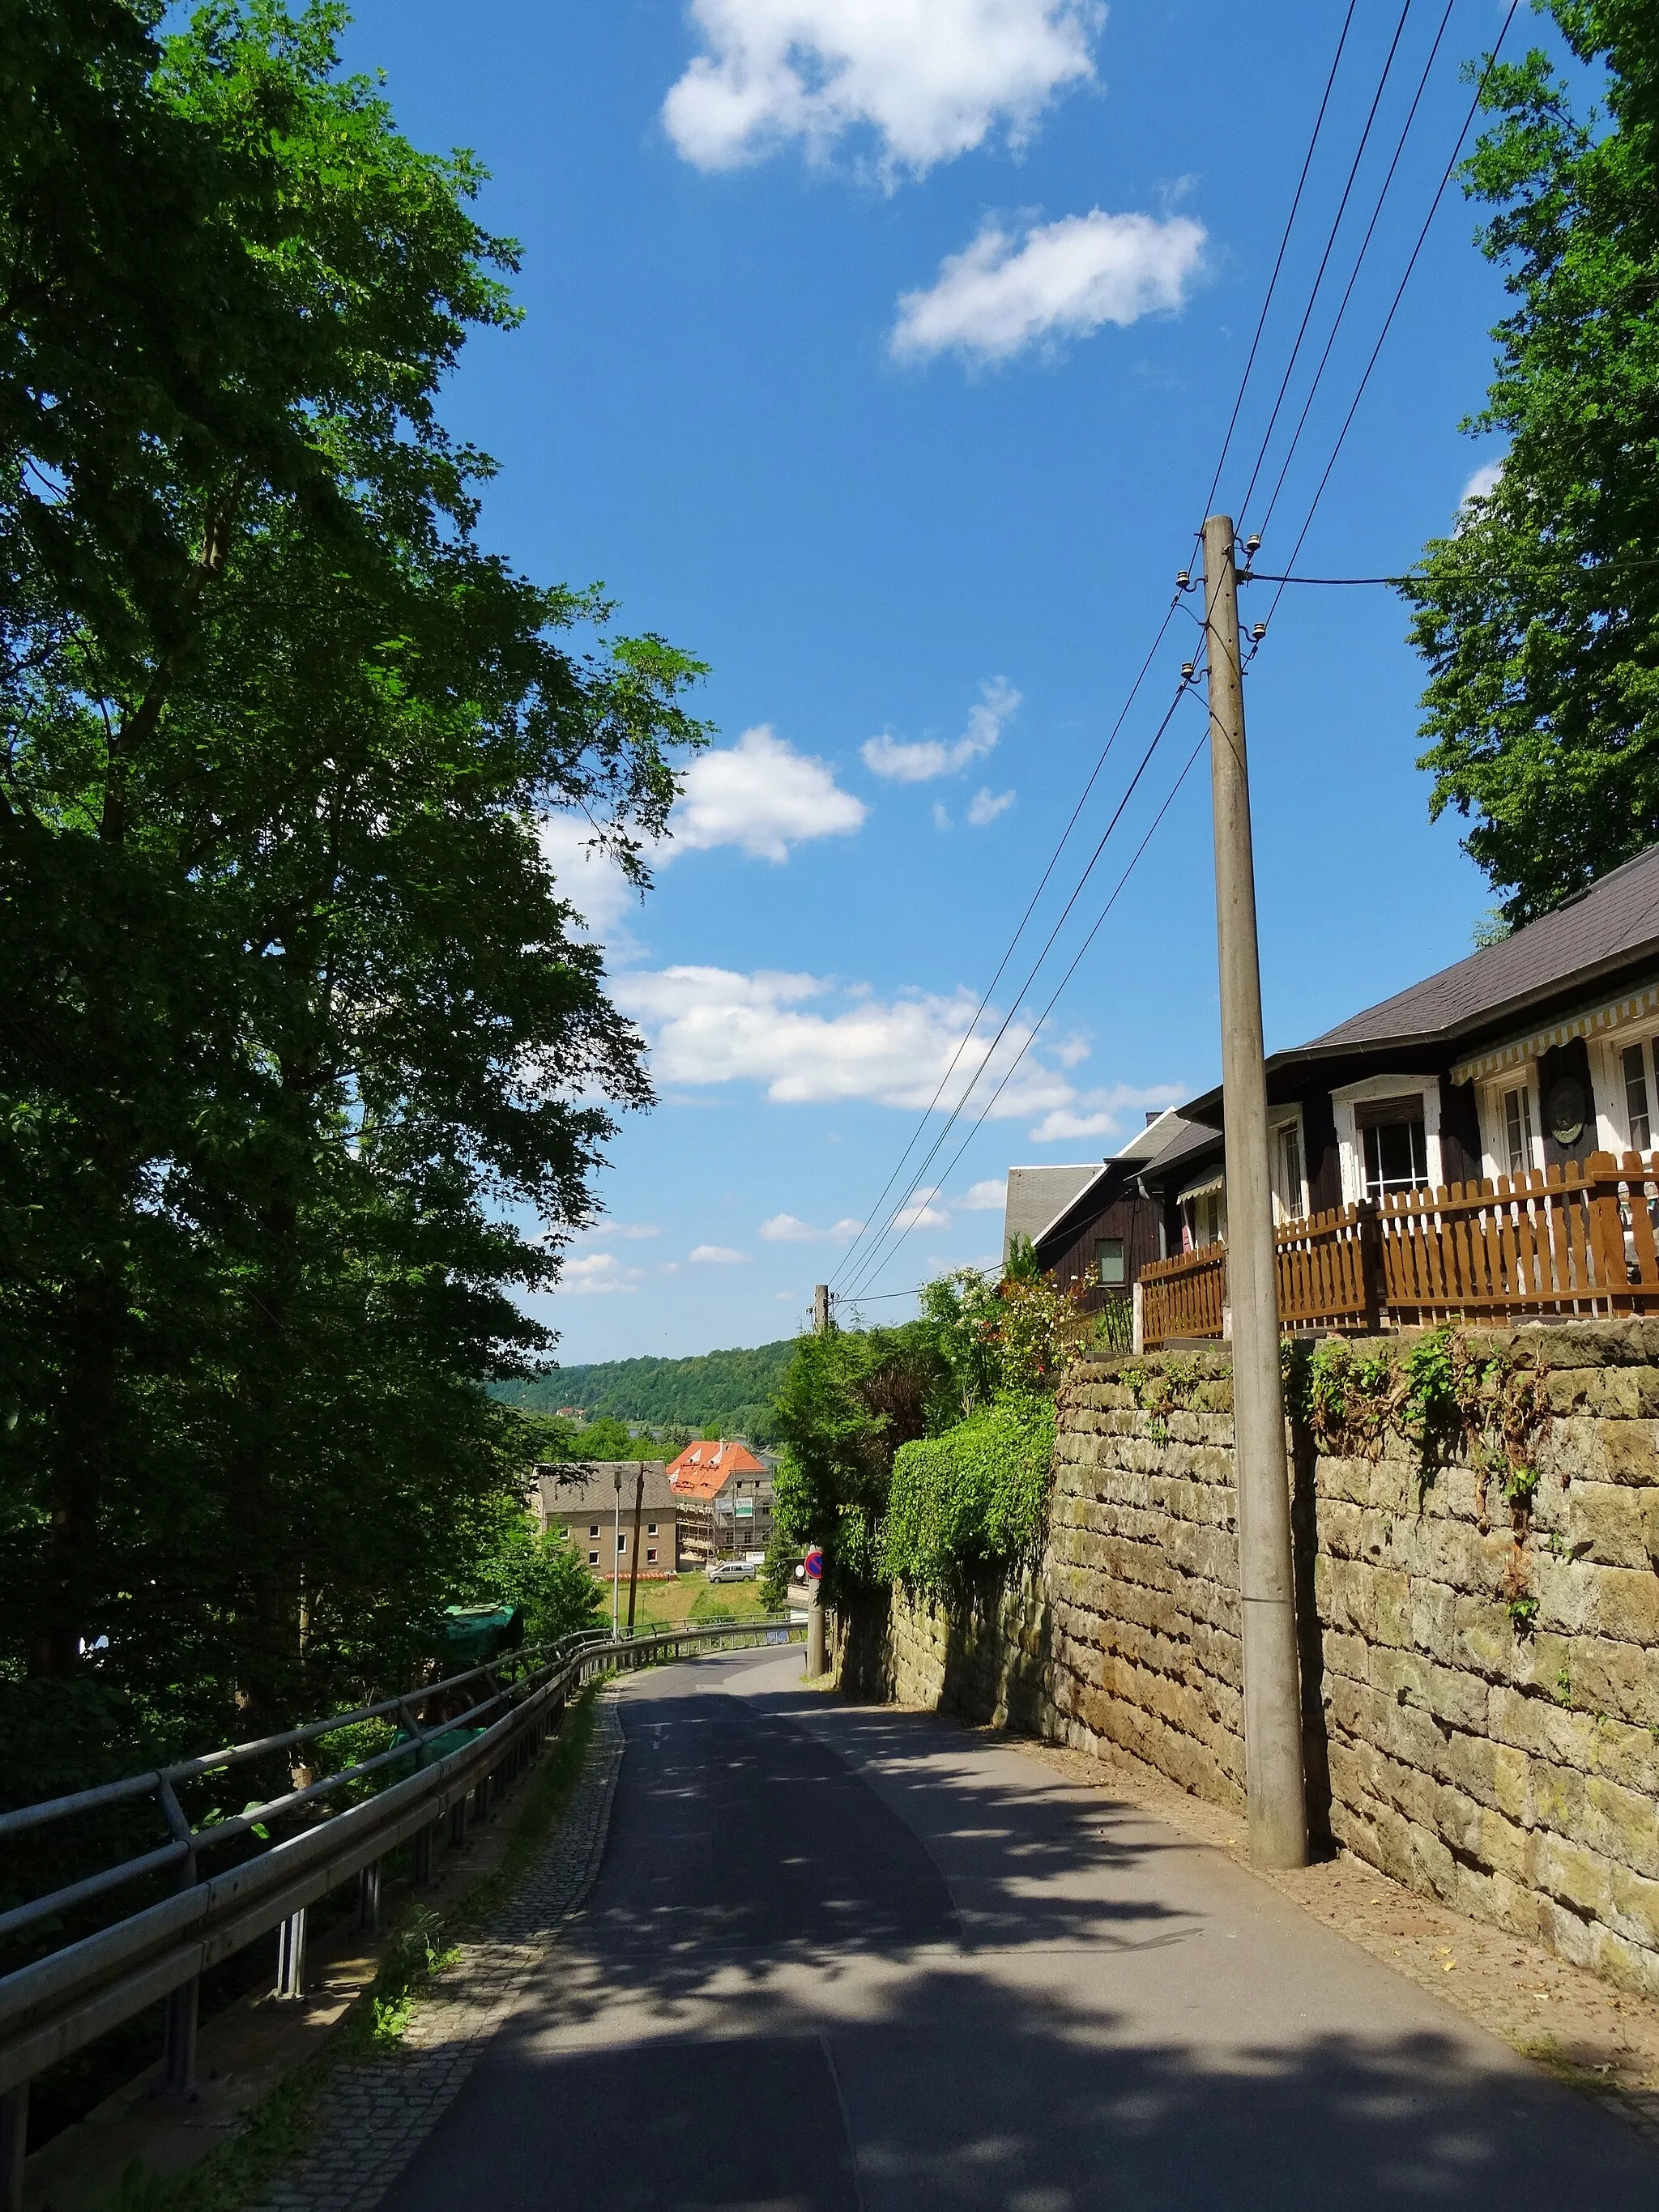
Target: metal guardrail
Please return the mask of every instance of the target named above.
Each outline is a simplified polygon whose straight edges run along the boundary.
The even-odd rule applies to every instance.
[[[463,1840],[470,1799],[475,1818],[486,1815],[491,1797],[526,1769],[560,1718],[567,1698],[594,1674],[719,1645],[787,1642],[805,1631],[786,1613],[614,1639],[598,1631],[482,1666],[439,1683],[301,1728],[0,1815],[0,1840],[146,1796],[155,1799],[170,1835],[167,1843],[0,1916],[0,1935],[13,1933],[169,1867],[176,1870],[174,1893],[0,1978],[0,2209],[21,2212],[29,2082],[37,2074],[162,1999],[167,2002],[161,2093],[183,2099],[192,2091],[201,1973],[273,1930],[278,1933],[277,1995],[302,1994],[306,1915],[310,1905],[356,1875],[362,1924],[378,1926],[382,1863],[389,1852],[412,1842],[416,1883],[430,1880],[432,1836],[447,1814],[454,1844]],[[178,1784],[303,1747],[348,1725],[396,1716],[407,1733],[404,1742],[229,1819],[192,1830],[178,1801]],[[199,1861],[229,1839],[323,1806],[356,1782],[413,1759],[415,1771],[290,1835],[244,1863],[204,1876]],[[421,1710],[480,1683],[488,1688],[461,1712],[422,1723]],[[430,1747],[466,1727],[480,1730],[470,1741],[433,1759]],[[526,1659],[537,1662],[510,1682],[501,1678]]]

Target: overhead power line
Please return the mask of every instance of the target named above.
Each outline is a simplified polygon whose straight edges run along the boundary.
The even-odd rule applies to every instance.
[[[1256,527],[1260,534],[1266,537],[1340,331],[1457,1],[1448,0],[1422,70],[1352,267],[1264,514]]]
[[[1248,509],[1304,343],[1393,67],[1413,0],[1404,1],[1317,268],[1245,491],[1239,503],[1239,513]]]
[[[840,1261],[837,1275],[850,1267],[871,1224],[874,1222],[915,1146],[924,1133],[981,1019],[1046,888],[1138,696],[1181,599],[1178,592],[1173,598],[1076,803],[1017,927],[934,1092],[871,1210],[866,1224]]]
[[[1108,918],[1139,861],[1158,830],[1207,742],[1207,724],[1088,933],[1054,990],[1028,1039],[969,1129],[945,1171],[944,1180],[948,1181],[1014,1073]],[[906,1225],[879,1264],[884,1267],[895,1256],[914,1223]],[[878,1268],[866,1276],[866,1280],[874,1279]]]
[[[1206,513],[1212,509],[1281,271],[1355,12],[1357,0],[1350,0],[1322,94],[1253,337],[1205,502]]]
[[[1511,1],[1492,51],[1487,57],[1443,173],[1439,180],[1407,262],[1311,501],[1286,565],[1288,574],[1293,575],[1296,562],[1322,498],[1447,188],[1459,165],[1465,139],[1479,112],[1501,50],[1519,8],[1520,0]],[[1289,584],[1280,582],[1269,609],[1269,622]]]
[[[991,1065],[999,1045],[1016,1015],[1026,992],[1047,961],[1060,930],[1091,875],[1094,868],[1123,813],[1123,808],[1127,800],[1127,792],[1032,966],[1023,988],[1016,994],[1012,1008],[991,1041],[981,1062],[963,1089],[963,1093],[930,1147],[908,1179],[903,1194],[880,1226],[875,1230],[872,1242],[870,1240],[872,1228],[920,1142],[927,1127],[958,1066],[1026,930],[1043,892],[1050,880],[1115,741],[1125,722],[1172,619],[1175,604],[1167,611],[1087,783],[1046,865],[1036,891],[1034,892],[988,988],[982,996],[967,1030],[956,1049],[916,1129],[913,1131],[872,1210],[866,1226],[858,1235],[836,1272],[840,1279],[848,1279],[849,1271],[854,1288],[848,1296],[856,1295],[856,1285],[871,1280],[897,1249],[896,1243],[884,1255],[882,1249],[896,1229],[899,1242],[908,1234],[908,1228],[897,1229],[900,1217],[912,1206],[924,1178],[937,1158],[952,1128],[980,1081]],[[1356,0],[1352,0],[1346,10],[1340,34],[1328,73],[1264,301],[1224,434],[1206,506],[1213,501],[1235,432],[1288,250],[1290,241],[1306,186],[1319,139],[1322,131],[1356,9]],[[1320,284],[1322,283],[1399,45],[1407,16],[1410,12],[1412,0],[1407,0],[1393,38],[1376,93],[1374,94],[1363,133],[1351,167],[1340,207],[1299,328],[1290,361],[1251,476],[1251,489],[1259,476],[1269,440],[1281,406],[1290,376],[1307,330]],[[1359,252],[1362,259],[1376,227],[1382,198],[1387,191],[1401,155],[1398,146]],[[1002,1094],[1012,1069],[998,1084],[997,1088],[992,1094],[992,1099],[976,1119],[969,1131],[969,1136],[981,1126],[995,1099]],[[1058,988],[1062,990],[1103,918],[1103,912]],[[1047,1009],[1012,1063],[1017,1067],[1048,1017]],[[1345,309],[1358,273],[1358,261],[1338,312],[1339,323]],[[1400,144],[1402,146],[1421,96],[1421,85],[1416,99],[1413,100]],[[956,1152],[950,1169],[946,1171],[946,1179],[962,1157],[968,1139],[964,1139],[963,1146]],[[1316,372],[1316,386],[1322,372],[1324,362],[1329,359],[1330,343],[1328,340],[1320,370]],[[1292,440],[1292,452],[1309,410],[1304,406],[1295,438]],[[1444,21],[1441,25],[1429,63],[1432,64],[1435,51],[1437,51],[1440,35],[1443,33]],[[1159,738],[1174,712],[1174,702],[1158,732]],[[1148,760],[1158,742],[1157,737],[1148,750]],[[1138,782],[1146,763],[1138,770],[1134,782]],[[1050,1010],[1058,995],[1058,992],[1050,997]],[[1303,526],[1305,537],[1306,525]],[[1135,787],[1132,782],[1130,791]]]
[[[919,1164],[904,1196],[892,1212],[856,1272],[856,1280],[868,1280],[883,1243],[909,1205],[963,1109],[980,1077],[989,1066],[995,1050],[1015,1018],[1021,1003],[1085,886],[1140,781],[1189,683],[1184,675],[1169,707],[1074,889],[986,1051],[981,1066],[946,1118],[924,1158]]]

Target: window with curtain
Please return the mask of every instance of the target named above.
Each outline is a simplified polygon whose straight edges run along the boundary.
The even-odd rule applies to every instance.
[[[1645,1152],[1651,1148],[1651,1132],[1645,1046],[1638,1042],[1625,1048],[1622,1058],[1629,1146],[1633,1149]]]
[[[1274,1132],[1273,1161],[1275,1206],[1279,1218],[1287,1220],[1300,1219],[1307,1212],[1300,1126],[1293,1123],[1283,1126]]]
[[[1525,1084],[1504,1093],[1503,1102],[1507,1174],[1512,1177],[1531,1170],[1534,1163],[1529,1088]]]
[[[1357,1109],[1364,1174],[1364,1195],[1372,1200],[1428,1187],[1425,1126],[1421,1095],[1410,1095],[1404,1097],[1363,1103]]]

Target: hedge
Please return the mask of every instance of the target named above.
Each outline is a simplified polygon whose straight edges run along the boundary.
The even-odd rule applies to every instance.
[[[933,1596],[949,1596],[975,1568],[1012,1565],[1034,1553],[1043,1531],[1056,1434],[1054,1402],[1046,1396],[1009,1393],[940,1435],[906,1443],[895,1455],[885,1530],[885,1561],[888,1575]]]

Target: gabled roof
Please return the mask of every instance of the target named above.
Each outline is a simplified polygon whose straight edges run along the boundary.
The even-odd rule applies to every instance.
[[[688,1447],[668,1467],[667,1478],[673,1492],[680,1498],[711,1498],[718,1494],[736,1476],[766,1476],[769,1472],[763,1463],[741,1443],[726,1440],[702,1440]]]
[[[1646,956],[1659,957],[1659,846],[1613,871],[1561,908],[1339,1025],[1300,1049],[1309,1054],[1399,1042],[1437,1041],[1515,1015],[1565,988],[1590,983]]]
[[[1014,1166],[1006,1171],[1003,1251],[1005,1259],[1015,1235],[1024,1235],[1035,1243],[1047,1224],[1099,1174],[1103,1163],[1091,1162],[1079,1164]]]
[[[1659,963],[1659,845],[1614,870],[1553,912],[1345,1021],[1306,1044],[1274,1053],[1266,1061],[1270,1086],[1276,1073],[1307,1064],[1390,1050],[1419,1051],[1443,1048],[1510,1029],[1569,993],[1588,994],[1632,971]],[[1195,1119],[1219,1121],[1223,1097],[1219,1085],[1181,1109]]]
[[[596,1516],[615,1512],[618,1494],[615,1478],[620,1474],[622,1509],[625,1516],[632,1514],[639,1472],[645,1469],[643,1506],[648,1511],[665,1511],[676,1503],[662,1462],[587,1461],[543,1463],[536,1468],[538,1489],[543,1516],[591,1511]]]
[[[1040,1256],[1063,1238],[1067,1240],[1116,1200],[1142,1174],[1161,1163],[1172,1151],[1186,1146],[1196,1127],[1203,1141],[1214,1142],[1217,1131],[1186,1121],[1172,1109],[1155,1116],[1114,1156],[1105,1160],[1032,1239]]]

